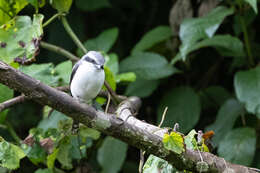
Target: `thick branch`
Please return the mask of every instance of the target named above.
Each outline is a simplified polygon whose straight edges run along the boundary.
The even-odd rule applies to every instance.
[[[209,168],[206,172],[224,172],[224,171],[240,173],[249,172],[257,172],[252,169],[244,166],[229,163],[222,158],[220,158],[210,153],[202,152],[200,158],[199,152],[187,149],[181,155],[167,150],[163,147],[162,140],[163,134],[168,130],[159,128],[155,126],[139,120],[132,116],[135,110],[138,110],[141,105],[140,99],[136,97],[131,97],[120,104],[118,109],[116,115],[106,114],[104,112],[98,111],[88,105],[79,103],[69,95],[54,88],[52,88],[38,81],[7,65],[0,61],[0,82],[15,90],[22,92],[29,98],[43,105],[47,105],[75,119],[89,127],[94,128],[106,134],[122,140],[131,145],[162,158],[168,161],[175,167],[182,170],[183,169],[189,170],[195,172],[199,172],[196,167],[198,162],[201,162],[201,158],[202,157],[204,162],[208,164]]]

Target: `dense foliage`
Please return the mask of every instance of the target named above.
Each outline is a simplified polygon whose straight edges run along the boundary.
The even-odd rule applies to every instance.
[[[233,163],[260,168],[259,140],[260,122],[260,80],[259,53],[260,49],[258,33],[259,23],[257,0],[214,0],[210,1],[204,0],[151,1],[89,0],[0,0],[0,60],[5,62],[36,79],[52,87],[66,86],[68,85],[73,62],[57,51],[44,46],[45,42],[59,46],[80,57],[84,54],[82,48],[73,42],[73,37],[66,31],[70,26],[83,43],[86,49],[101,51],[105,57],[106,61],[105,67],[106,79],[112,88],[119,94],[129,96],[138,96],[142,98],[143,104],[140,112],[137,117],[153,124],[159,125],[166,107],[168,107],[162,127],[173,128],[175,123],[179,123],[179,131],[187,135],[183,138],[175,132],[165,135],[164,141],[164,147],[177,153],[182,153],[185,144],[186,148],[208,151],[208,147],[204,145],[204,140],[201,146],[195,139],[198,130],[208,131],[213,130],[215,134],[212,138],[209,148],[213,153],[218,155]],[[51,110],[47,105],[43,107],[30,101],[20,104],[0,112],[0,172],[4,173],[13,170],[20,172],[51,173],[76,172],[83,168],[91,172],[115,173],[120,172],[138,172],[139,156],[139,151],[116,139],[106,136],[95,130],[84,126],[80,127],[79,136],[71,134],[72,119],[59,112]],[[144,172],[156,172],[161,169],[165,172],[175,172],[174,168],[163,160],[151,155],[144,166]],[[21,94],[0,84],[0,103]],[[106,107],[106,98],[97,97],[97,101],[101,106]]]

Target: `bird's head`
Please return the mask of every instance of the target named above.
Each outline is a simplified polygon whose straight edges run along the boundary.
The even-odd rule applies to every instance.
[[[102,70],[104,69],[104,66],[105,60],[102,54],[96,51],[90,51],[82,57],[82,60],[87,62],[93,64],[97,69]]]

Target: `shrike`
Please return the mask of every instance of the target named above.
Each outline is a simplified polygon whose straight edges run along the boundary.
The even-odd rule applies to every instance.
[[[104,67],[105,60],[101,53],[94,51],[90,51],[82,57],[74,66],[72,70],[70,81],[70,89],[72,96],[80,101],[88,104],[92,102],[92,98],[93,99],[97,96],[101,89],[104,83],[105,78]]]

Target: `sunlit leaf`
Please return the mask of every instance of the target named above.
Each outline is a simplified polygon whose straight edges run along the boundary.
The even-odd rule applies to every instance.
[[[56,158],[59,151],[59,149],[55,148],[53,152],[53,154],[52,152],[49,156],[48,154],[47,161],[47,167],[51,169],[53,169]]]
[[[39,48],[39,40],[40,40],[43,33],[42,26],[43,15],[37,14],[39,15],[34,15],[33,21],[32,22],[29,16],[20,16],[16,17],[0,28],[0,46],[1,44],[0,51],[0,59],[7,63],[11,63],[15,58],[19,58],[23,60],[29,59],[35,57]]]
[[[235,88],[235,92],[238,99],[241,103],[245,104],[246,110],[251,113],[256,114],[257,114],[258,118],[260,118],[260,92],[259,94],[260,88],[260,84],[259,86],[260,80],[260,67],[256,67],[256,68],[245,71],[240,71],[235,74],[234,84]]]
[[[109,136],[107,136],[104,141],[102,145],[98,150],[98,152],[97,159],[102,168],[102,173],[113,173],[118,172],[121,168],[123,164],[126,157],[127,145],[127,144],[123,142],[113,138]]]
[[[251,165],[252,161],[253,161],[254,155],[256,148],[256,133],[254,129],[250,128],[236,128],[238,129],[234,129],[224,136],[223,140],[219,143],[218,152],[219,155],[229,161],[233,163],[240,164],[248,166]]]
[[[128,73],[123,73],[116,75],[116,81],[117,83],[122,82],[134,82],[136,80],[136,76],[135,73],[131,72],[126,72]]]
[[[106,67],[104,68],[105,74],[105,79],[113,90],[116,90],[116,80],[114,75],[110,70],[110,69]],[[102,87],[105,88],[105,86]]]
[[[169,134],[164,134],[163,140],[163,144],[165,148],[174,152],[178,154],[181,154],[184,150],[185,152],[184,145],[184,140],[183,138],[179,133],[175,132],[171,132],[169,136]]]
[[[143,79],[150,80],[158,79],[162,78],[167,77],[175,73],[179,72],[180,71],[170,65],[164,57],[158,54],[145,52],[140,52],[124,59],[120,64],[120,72],[133,72],[139,77]]]
[[[47,168],[43,169],[38,169],[33,173],[52,173],[54,172],[50,169]]]
[[[25,158],[25,154],[22,149],[15,145],[7,142],[6,141],[2,141],[1,143],[0,141],[0,162],[1,160],[0,166],[10,169],[17,169],[19,167],[20,161],[24,156]]]
[[[132,50],[131,52],[132,54],[146,50],[150,48],[158,43],[159,43],[168,39],[172,36],[172,32],[169,26],[159,26],[144,34],[143,37],[141,39],[135,46]]]
[[[109,68],[112,73],[113,71],[114,76],[115,75],[118,73],[119,67],[118,56],[114,53],[109,54],[108,55],[106,54],[104,58],[105,58],[105,66]]]
[[[222,105],[218,112],[216,120],[213,124],[209,125],[206,129],[207,131],[212,130],[215,132],[215,135],[214,135],[212,140],[214,145],[218,145],[226,134],[231,130],[235,122],[239,115],[241,115],[243,112],[243,107],[237,100],[233,99],[229,99]]]
[[[187,136],[184,137],[184,141],[187,149],[196,150],[198,148],[197,143],[195,136],[197,133],[194,129],[190,131]]]
[[[14,17],[28,4],[27,0],[17,0],[13,1],[1,0],[0,3],[0,27],[3,23],[4,24],[10,20]]]
[[[192,88],[186,87],[181,87],[177,88],[174,88],[167,92],[166,93],[163,97],[159,106],[157,122],[159,123],[161,119],[164,110],[167,105],[168,109],[163,125],[164,126],[169,127],[173,127],[174,123],[179,123],[180,127],[180,131],[185,132],[187,132],[193,128],[199,120],[201,108],[199,96],[195,92]]]

